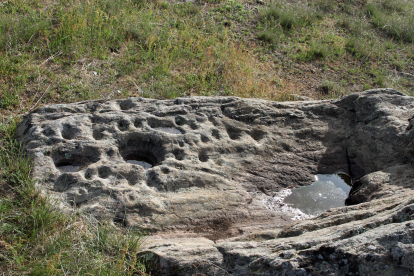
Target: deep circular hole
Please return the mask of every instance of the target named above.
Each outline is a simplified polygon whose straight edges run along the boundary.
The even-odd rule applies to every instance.
[[[314,182],[310,185],[300,187],[291,189],[289,193],[286,193],[287,196],[283,196],[283,204],[287,204],[294,208],[298,209],[305,214],[313,216],[318,215],[332,208],[345,206],[345,201],[351,188],[350,177],[343,173],[336,173],[334,174],[317,174]]]
[[[119,148],[119,152],[123,159],[127,162],[133,164],[142,166],[144,169],[148,169],[152,167],[160,164],[164,160],[167,153],[168,153],[164,147],[161,139],[154,139],[151,137],[146,135],[142,138],[141,133],[135,133],[130,136],[126,142],[126,145]]]
[[[187,123],[187,121],[184,117],[180,116],[176,116],[178,117],[175,117],[175,123],[180,126],[181,126]]]
[[[241,138],[242,134],[242,131],[236,128],[229,126],[227,127],[226,128],[227,132],[229,137],[233,140],[237,140]]]
[[[51,136],[56,135],[56,131],[51,128],[47,128],[43,130],[42,133],[46,136]]]
[[[68,124],[64,124],[63,126],[63,130],[62,130],[61,134],[64,139],[71,140],[75,138],[80,132],[80,130],[76,127]]]
[[[119,130],[124,131],[129,129],[130,123],[128,120],[124,119],[123,119],[119,121],[118,126]]]
[[[185,154],[184,150],[180,149],[174,149],[173,153],[176,159],[179,160],[184,160],[185,156]]]
[[[112,173],[110,168],[106,166],[102,167],[101,166],[98,170],[98,175],[99,177],[104,179],[108,178],[111,173]]]
[[[104,138],[104,134],[99,130],[95,129],[94,131],[93,129],[93,138],[96,140],[102,140]]]
[[[150,156],[135,153],[131,153],[124,156],[124,160],[129,163],[131,164],[138,165],[144,168],[144,169],[148,169],[151,168],[157,164],[153,157],[148,157]]]
[[[190,125],[191,129],[195,130],[199,128],[199,125],[197,123],[193,122],[191,122]]]
[[[92,179],[92,177],[97,173],[92,169],[87,169],[84,175],[85,178],[88,179]]]
[[[100,160],[101,156],[99,149],[93,146],[83,146],[82,148],[79,146],[75,146],[74,150],[77,153],[73,153],[64,151],[56,151],[51,154],[56,168],[63,172],[77,172],[93,163],[94,163]]]
[[[251,137],[257,141],[258,141],[264,138],[264,137],[267,133],[266,132],[259,129],[255,129],[250,133]]]
[[[199,160],[202,162],[207,162],[209,159],[209,155],[208,157],[207,151],[201,151],[199,154]]]
[[[80,170],[81,166],[73,163],[73,162],[66,160],[62,160],[64,161],[60,161],[55,164],[56,168],[62,172],[77,172]]]
[[[203,135],[201,135],[201,141],[205,143],[209,142],[210,140],[207,136]]]
[[[115,153],[114,149],[110,149],[105,153],[110,157],[111,157],[115,155]]]
[[[134,126],[137,128],[142,127],[142,125],[143,119],[139,118],[136,118],[134,121]]]
[[[212,135],[215,139],[219,140],[221,138],[220,131],[217,129],[213,129],[212,131]]]

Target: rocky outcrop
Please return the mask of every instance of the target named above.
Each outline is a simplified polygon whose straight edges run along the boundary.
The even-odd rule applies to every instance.
[[[138,98],[108,101],[94,101],[43,107],[28,115],[19,126],[17,138],[34,158],[33,174],[40,190],[59,200],[62,209],[74,208],[92,214],[98,218],[127,226],[144,228],[155,233],[148,239],[141,255],[158,275],[192,275],[198,273],[209,275],[407,275],[414,274],[414,197],[413,186],[414,172],[412,164],[414,156],[414,99],[392,89],[380,89],[352,95],[336,100],[292,102],[279,102],[231,97],[195,97],[161,101]],[[340,171],[352,176],[354,185],[345,207],[332,209],[312,219],[293,222],[294,214],[270,208],[265,203],[283,189],[311,184],[316,173],[334,173]]]

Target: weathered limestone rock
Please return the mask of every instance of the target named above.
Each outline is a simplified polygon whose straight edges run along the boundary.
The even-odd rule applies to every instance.
[[[408,275],[414,274],[414,168],[414,99],[392,89],[381,89],[348,96],[338,100],[291,102],[278,102],[230,97],[195,97],[161,101],[138,98],[125,100],[95,101],[43,107],[27,116],[18,128],[18,139],[34,157],[33,174],[40,190],[61,201],[61,208],[76,208],[99,218],[155,231],[155,235],[149,238],[141,255],[154,264],[154,273],[161,275],[189,275],[200,273],[211,275]],[[313,219],[293,222],[293,214],[267,207],[263,198],[270,199],[284,188],[310,185],[316,173],[335,173],[340,171],[349,174],[355,183],[347,202],[350,206],[332,209]]]

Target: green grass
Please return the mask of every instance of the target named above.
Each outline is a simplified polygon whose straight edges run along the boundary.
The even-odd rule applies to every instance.
[[[252,50],[238,44],[233,38],[235,34],[230,32],[224,23],[218,25],[214,18],[208,17],[202,12],[202,6],[194,4],[170,4],[166,2],[141,2],[97,0],[85,2],[74,0],[40,5],[38,9],[31,9],[25,1],[6,2],[0,23],[1,36],[0,49],[4,64],[1,70],[9,93],[20,93],[32,82],[40,94],[50,82],[54,86],[44,100],[49,101],[57,97],[61,100],[71,101],[86,99],[119,96],[117,90],[136,90],[131,88],[134,82],[144,97],[170,98],[194,94],[201,95],[232,95],[261,96],[269,85],[261,87],[257,79],[259,69],[254,62],[254,54]],[[239,3],[231,2],[214,11],[218,13],[225,13],[227,21],[243,22],[248,13]],[[81,60],[99,67],[81,67],[85,72],[69,72]],[[4,95],[3,106],[17,107],[10,96]],[[110,87],[117,82],[123,82],[118,89]],[[39,76],[47,79],[39,81]]]
[[[412,71],[412,58],[407,56],[414,51],[409,39],[413,14],[412,3],[402,0],[367,2],[356,1],[312,0],[297,2],[274,0],[264,7],[253,1],[204,1],[200,4],[159,1],[145,1],[95,0],[91,1],[69,0],[57,2],[16,0],[2,3],[0,10],[0,107],[7,110],[26,109],[39,100],[39,104],[50,102],[69,102],[92,99],[138,96],[157,98],[170,98],[193,95],[235,95],[245,97],[258,97],[277,100],[286,98],[289,93],[302,94],[318,98],[317,89],[312,92],[295,82],[282,87],[272,85],[272,79],[286,79],[273,68],[283,68],[282,75],[298,77],[296,68],[291,70],[289,63],[304,67],[301,62],[308,63],[317,68],[329,67],[336,63],[348,65],[344,69],[355,84],[351,88],[362,90],[365,85],[376,87],[375,79],[357,80],[361,73],[367,73],[381,62],[381,66],[403,65],[404,70]],[[363,61],[360,71],[352,75],[353,63]],[[402,85],[403,91],[410,94],[413,88]],[[273,57],[273,53],[282,53],[283,59]],[[329,77],[325,75],[318,78],[319,84]],[[341,72],[335,75],[336,81],[340,79]],[[383,45],[391,45],[394,49],[388,49]]]
[[[310,6],[301,5],[299,6],[283,1],[273,1],[270,7],[264,10],[262,14],[262,19],[264,23],[270,27],[280,28],[284,31],[290,31],[296,28],[307,26],[312,24],[320,16],[314,8]]]
[[[408,42],[414,42],[414,30],[412,27],[414,23],[414,3],[411,1],[384,0],[382,1],[371,1],[366,6],[366,13],[369,18],[371,18],[371,23],[380,30],[392,38],[399,39]]]
[[[318,91],[318,87],[324,86],[323,82],[328,80],[341,86],[341,91],[358,92],[369,88],[384,87],[393,87],[410,95],[414,95],[414,87],[403,81],[395,81],[395,70],[413,72],[412,44],[413,39],[414,5],[411,1],[400,0],[368,1],[354,1],[350,0],[339,2],[332,0],[286,1],[274,0],[259,14],[259,23],[257,27],[257,37],[270,52],[282,53],[284,57],[281,62],[280,55],[276,55],[273,61],[283,68],[287,75],[296,75],[300,70],[291,68],[291,64],[296,64],[296,68],[304,68],[314,67],[313,71],[321,70],[323,74],[318,78],[319,84],[313,85],[317,99],[323,97]],[[371,71],[381,71],[381,74],[372,74]],[[288,67],[285,60],[289,60]]]

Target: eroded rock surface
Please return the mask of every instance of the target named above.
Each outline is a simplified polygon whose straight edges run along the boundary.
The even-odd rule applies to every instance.
[[[147,242],[142,255],[155,264],[155,275],[192,275],[198,273],[213,275],[408,275],[414,274],[414,172],[412,164],[414,156],[414,99],[394,90],[382,89],[351,95],[338,100],[294,102],[278,102],[230,97],[195,97],[161,101],[138,98],[125,100],[97,101],[43,107],[27,116],[18,128],[18,139],[34,157],[33,173],[41,190],[60,200],[62,208],[76,208],[100,218],[157,232]],[[294,214],[265,206],[276,194],[286,188],[312,184],[315,174],[343,172],[351,176],[355,184],[347,201],[350,206],[332,209],[313,219],[293,222]]]

